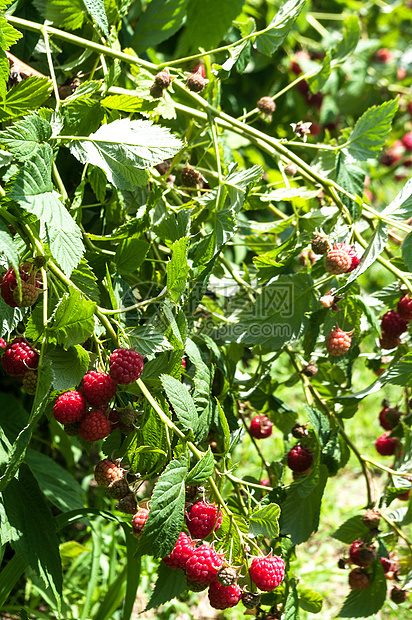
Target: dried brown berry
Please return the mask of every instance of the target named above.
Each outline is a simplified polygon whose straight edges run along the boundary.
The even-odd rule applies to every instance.
[[[311,246],[314,253],[320,255],[326,254],[330,248],[330,244],[325,234],[321,232],[315,231],[316,233],[314,238],[312,239]]]
[[[268,96],[267,96],[260,98],[257,103],[257,107],[264,115],[269,116],[275,111],[276,107],[276,105],[272,98]]]
[[[133,493],[131,492],[121,499],[116,506],[117,510],[129,514],[135,514],[137,510],[137,504]]]
[[[208,80],[204,78],[200,69],[195,73],[191,73],[188,77],[186,81],[186,87],[191,91],[196,93],[200,92],[204,89],[206,85]]]
[[[375,529],[379,526],[380,520],[380,513],[375,510],[369,509],[363,514],[362,519],[363,524],[367,526],[371,530]]]
[[[155,84],[163,90],[169,86],[172,80],[172,78],[168,70],[168,68],[157,73],[154,78],[154,84]]]
[[[203,183],[203,179],[202,175],[191,166],[187,163],[185,168],[182,169],[181,174],[181,181],[183,185],[187,187],[194,188],[201,187]]]
[[[408,593],[407,591],[402,589],[395,585],[391,590],[390,595],[391,600],[395,603],[397,604],[401,604],[405,602],[408,598]]]
[[[163,93],[163,91],[162,87],[155,83],[153,83],[150,87],[149,91],[151,96],[156,99],[162,97]]]
[[[116,480],[110,484],[109,483],[108,490],[109,494],[115,499],[119,500],[127,496],[130,492],[129,486],[125,478],[121,478],[123,479]]]
[[[370,578],[364,569],[360,568],[356,568],[351,570],[349,574],[349,585],[352,590],[363,590],[367,588],[370,584]]]

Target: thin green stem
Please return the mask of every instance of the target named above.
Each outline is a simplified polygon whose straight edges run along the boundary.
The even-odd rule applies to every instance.
[[[49,42],[49,38],[45,24],[41,29],[41,33],[42,33],[45,44],[46,53],[50,74],[52,80],[54,93],[55,94],[56,102],[55,110],[58,111],[60,106],[60,98],[58,86],[55,74],[51,52]]]
[[[364,461],[369,463],[375,467],[384,471],[388,472],[389,474],[404,477],[410,479],[411,479],[412,475],[412,472],[406,473],[399,472],[394,470],[379,463],[367,457],[363,456],[361,457]]]
[[[386,515],[383,513],[381,513],[381,516],[386,523],[405,541],[408,546],[411,553],[412,553],[412,543],[409,538],[405,535],[401,528],[391,519]]]

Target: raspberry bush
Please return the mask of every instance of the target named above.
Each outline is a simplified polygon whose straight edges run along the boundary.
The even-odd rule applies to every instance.
[[[230,618],[241,620],[246,610],[258,620],[322,617],[404,618],[412,602],[412,444],[410,323],[412,319],[412,65],[410,59],[411,2],[365,3],[292,0],[166,0],[23,1],[1,4],[0,215],[1,529],[0,605],[5,618],[21,610],[22,617],[127,620],[144,611],[159,618],[195,617],[200,601],[211,619],[229,607]]]

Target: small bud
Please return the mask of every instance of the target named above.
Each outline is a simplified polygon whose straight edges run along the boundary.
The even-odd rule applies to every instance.
[[[313,363],[308,363],[302,370],[302,372],[305,376],[310,377],[311,377],[317,374],[318,370],[317,366]]]
[[[261,113],[271,119],[271,114],[275,111],[276,107],[275,103],[271,97],[265,96],[260,99],[257,103],[257,107]]]
[[[158,85],[155,83],[153,83],[150,88],[149,91],[151,96],[155,99],[162,97],[163,93],[163,89]]]
[[[293,163],[290,163],[285,166],[284,171],[287,176],[294,177],[297,173],[298,169],[297,165]]]
[[[183,185],[187,187],[194,188],[201,187],[203,183],[203,179],[202,175],[187,163],[185,168],[182,169],[181,174],[181,181]]]
[[[362,519],[362,521],[365,526],[372,530],[378,528],[380,521],[380,513],[375,510],[369,509],[363,514]]]

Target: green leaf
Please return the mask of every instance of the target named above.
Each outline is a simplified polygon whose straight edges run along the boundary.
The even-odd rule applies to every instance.
[[[365,172],[356,165],[348,163],[340,153],[337,159],[337,175],[336,182],[348,192],[362,198],[365,178]],[[342,194],[342,201],[348,209],[353,220],[359,220],[361,213],[361,208],[357,202]]]
[[[412,272],[412,233],[408,233],[404,239],[402,243],[402,257],[405,264],[408,269]]]
[[[358,278],[358,276],[365,272],[375,261],[379,255],[383,252],[388,236],[387,229],[387,225],[380,220],[376,227],[368,246],[365,250],[361,257],[359,264],[355,270],[351,272],[346,281],[345,287]]]
[[[304,610],[314,614],[319,613],[322,609],[323,603],[323,599],[321,594],[310,589],[299,589],[298,593],[299,601],[299,607]]]
[[[22,162],[34,156],[37,152],[41,143],[48,141],[52,134],[52,128],[50,124],[39,116],[33,114],[22,119],[16,122],[11,126],[0,132],[0,142],[14,155],[17,160]]]
[[[85,258],[83,257],[78,264],[73,270],[70,277],[73,284],[92,300],[99,304],[100,300],[100,294],[96,277]]]
[[[186,583],[186,579],[183,571],[178,570],[168,567],[161,561],[157,572],[158,576],[155,586],[145,610],[145,612],[151,609],[155,609],[176,597],[180,596],[187,587]]]
[[[390,218],[396,221],[402,221],[408,219],[412,216],[412,179],[409,179],[405,184],[399,193],[389,205],[380,213],[383,218]]]
[[[20,555],[16,553],[6,564],[0,574],[0,607],[3,608],[9,598],[11,592],[23,574],[27,567],[26,563]]]
[[[9,264],[14,268],[17,274],[19,267],[19,257],[11,235],[6,225],[0,220],[0,254],[4,254]]]
[[[198,418],[196,408],[192,398],[187,389],[182,383],[173,377],[166,375],[161,375],[161,383],[166,392],[167,397],[170,402],[179,421],[184,429],[195,431]]]
[[[289,592],[286,600],[283,617],[283,620],[299,620],[299,602],[298,593],[296,587],[295,580],[292,580],[290,586]]]
[[[16,43],[23,35],[10,24],[7,21],[4,16],[0,16],[0,49],[4,51],[8,51],[12,45]]]
[[[106,172],[108,180],[120,189],[133,189],[146,183],[148,175],[142,169],[155,165],[176,154],[184,144],[166,128],[155,125],[150,121],[122,119],[102,126],[87,138],[80,139],[71,143],[71,153],[83,163],[90,163],[99,167]]]
[[[220,424],[224,442],[223,447],[223,451],[225,455],[229,453],[230,447],[230,431],[226,416],[224,411],[221,406],[219,401],[216,398],[216,404],[218,409],[219,419]]]
[[[187,339],[185,349],[188,356],[191,362],[195,367],[195,373],[193,377],[195,388],[193,394],[193,399],[196,405],[196,409],[200,412],[198,425],[196,433],[196,438],[199,442],[206,436],[209,431],[211,420],[211,402],[210,395],[212,391],[212,383],[213,377],[208,367],[203,360],[199,349],[192,340]]]
[[[264,536],[271,539],[279,537],[279,526],[278,521],[280,513],[280,509],[278,505],[273,503],[270,503],[262,508],[253,511],[249,519],[251,533],[255,536]]]
[[[307,80],[309,86],[312,93],[316,93],[320,91],[326,83],[330,76],[331,72],[331,59],[329,49],[326,54],[322,65],[318,73],[313,77]]]
[[[28,77],[14,86],[7,92],[5,100],[0,105],[0,121],[4,121],[10,118],[20,116],[41,106],[49,97],[52,90],[52,83],[49,78],[35,77]]]
[[[85,495],[83,490],[77,481],[64,468],[54,461],[48,456],[30,448],[26,451],[25,461],[30,468],[38,483],[41,490],[54,506],[65,512],[84,507]]]
[[[89,363],[89,354],[79,345],[71,346],[66,350],[61,347],[48,346],[46,353],[44,357],[45,362],[49,361],[53,375],[53,386],[55,390],[62,391],[67,390],[76,386],[80,383],[83,377],[87,372]]]
[[[277,350],[300,337],[308,327],[309,322],[307,314],[312,309],[317,308],[318,303],[313,291],[313,281],[310,275],[301,273],[293,275],[283,275],[270,281],[257,296],[255,304],[250,305],[240,316],[238,322],[234,325],[229,324],[216,330],[216,339],[221,339],[232,342],[237,342],[249,345],[259,344],[272,351]]]
[[[378,612],[385,602],[387,591],[387,586],[385,574],[381,562],[378,560],[371,565],[373,571],[369,574],[371,578],[371,583],[366,589],[359,591],[352,590],[346,599],[337,617],[354,618],[364,618],[369,617]]]
[[[182,529],[184,518],[185,494],[185,479],[188,468],[187,456],[183,455],[178,459],[171,461],[160,476],[156,484],[152,495],[149,515],[142,533],[138,549],[140,555],[146,554],[161,558],[167,556],[172,550]]]
[[[189,240],[186,236],[174,242],[172,246],[172,259],[166,264],[167,274],[167,288],[173,301],[177,302],[180,296],[184,291],[186,287],[188,272],[189,274],[189,268],[187,260],[188,246]]]
[[[214,459],[213,454],[209,447],[208,450],[190,471],[186,479],[186,485],[198,485],[204,482],[208,478],[213,475],[214,471]]]
[[[388,383],[401,386],[408,386],[412,378],[412,353],[408,353],[408,354],[391,366],[379,377],[381,384]]]
[[[151,325],[143,325],[137,327],[130,332],[128,336],[130,341],[131,346],[135,346],[141,355],[152,355],[163,351],[172,350],[173,346],[168,341],[163,333]]]
[[[36,480],[27,465],[23,464],[17,475],[3,492],[3,503],[8,522],[7,526],[9,539],[13,548],[42,579],[51,589],[58,599],[61,595],[62,589],[62,572],[56,531],[53,517],[43,498]]]
[[[60,201],[59,196],[53,189],[51,181],[51,170],[53,155],[50,145],[46,144],[40,144],[34,158],[25,162],[18,174],[12,189],[10,195],[19,205],[37,217],[46,227],[48,235],[50,250],[66,275],[70,276],[73,269],[78,265],[84,250],[81,230]]]
[[[177,56],[183,56],[190,53],[198,53],[200,47],[206,50],[213,49],[218,45],[235,18],[241,13],[244,2],[244,0],[232,0],[229,2],[222,2],[219,0],[208,0],[207,3],[202,0],[189,0],[187,10],[186,27],[180,39],[177,51],[176,52]]]
[[[105,35],[109,39],[109,27],[106,13],[105,8],[104,0],[83,0],[88,12],[91,16],[96,24]]]
[[[360,25],[358,16],[354,14],[349,14],[345,16],[343,32],[343,37],[341,41],[339,41],[333,56],[332,65],[334,66],[343,62],[354,52],[358,44],[360,35]]]
[[[256,50],[270,57],[281,44],[292,28],[295,21],[305,4],[305,0],[286,0],[280,7],[275,16],[262,34],[257,37],[255,41]]]
[[[135,29],[133,37],[130,45],[138,54],[168,39],[176,33],[182,26],[185,20],[188,0],[152,0],[144,12],[140,17]]]
[[[320,468],[318,484],[313,489],[306,497],[302,498],[298,485],[292,485],[287,492],[285,501],[280,502],[281,513],[280,518],[280,523],[281,533],[290,536],[293,544],[299,544],[306,541],[313,532],[317,531],[319,520],[321,503],[323,494],[327,480],[327,469],[323,464]]]
[[[94,312],[96,308],[96,304],[84,298],[79,291],[71,287],[69,292],[65,293],[55,310],[52,324],[47,330],[49,342],[62,345],[65,348],[82,343],[94,332]]]
[[[398,108],[398,100],[394,99],[386,102],[378,106],[374,106],[368,109],[360,118],[357,122],[347,141],[341,148],[349,160],[364,161],[370,158],[376,157],[383,147],[391,129],[392,120]]]
[[[336,539],[343,543],[350,544],[358,538],[362,538],[368,535],[369,530],[366,525],[362,522],[362,518],[359,514],[350,518],[343,523],[339,527],[331,536]]]
[[[21,430],[13,444],[8,456],[8,461],[5,470],[0,479],[0,491],[4,491],[13,479],[23,460],[28,446],[35,428],[44,411],[48,401],[48,394],[50,390],[50,385],[48,385],[43,394],[41,389],[38,389],[37,399],[42,399],[35,402],[35,407],[34,412],[30,419],[29,423]],[[44,369],[39,375],[39,382],[44,373]]]
[[[45,20],[57,27],[69,30],[76,30],[82,27],[86,16],[85,7],[82,0],[34,0],[34,4],[37,9]]]
[[[124,274],[130,274],[137,270],[143,262],[147,254],[150,247],[150,244],[146,241],[137,237],[131,237],[123,240],[117,247],[114,259],[116,263],[119,273]]]

